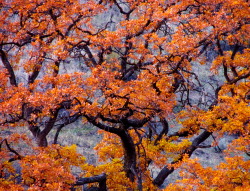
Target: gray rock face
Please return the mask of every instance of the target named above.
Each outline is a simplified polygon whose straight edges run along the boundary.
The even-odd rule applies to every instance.
[[[237,138],[237,135],[225,135],[225,136],[220,139],[219,138],[218,144],[218,148],[219,146],[218,150],[219,148],[222,152],[223,151],[227,149],[229,144],[235,139]]]

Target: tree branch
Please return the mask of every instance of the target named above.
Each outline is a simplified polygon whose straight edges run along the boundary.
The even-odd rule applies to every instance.
[[[15,74],[13,69],[9,61],[5,52],[1,49],[0,48],[0,53],[1,59],[3,63],[3,64],[7,70],[9,75],[10,83],[12,86],[17,86],[17,84]]]
[[[192,145],[187,148],[182,154],[181,152],[180,158],[172,162],[171,163],[171,164],[175,164],[183,159],[184,154],[188,154],[188,156],[192,156],[190,155],[198,148],[199,144],[205,141],[212,133],[205,130],[203,133],[202,133],[197,137],[196,137],[192,143]],[[155,179],[154,179],[153,183],[158,186],[161,186],[166,178],[174,171],[174,168],[166,165],[159,173]]]
[[[0,144],[0,150],[1,152],[2,145],[5,141],[5,143],[9,151],[15,154],[16,156],[8,160],[10,162],[17,160],[20,160],[24,157],[22,156],[18,153],[18,152],[11,148],[7,140],[8,139],[6,139],[2,140],[2,142]]]
[[[83,178],[79,178],[73,186],[85,185],[83,184],[85,184],[98,182],[99,184],[99,190],[106,191],[107,191],[106,181],[107,177],[108,176],[105,173],[95,176]],[[71,190],[73,190],[72,188]]]

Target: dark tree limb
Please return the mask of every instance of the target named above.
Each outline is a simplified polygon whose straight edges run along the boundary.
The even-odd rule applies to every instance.
[[[74,122],[78,119],[80,118],[78,117],[82,116],[78,113],[70,117],[68,117],[68,120],[64,122],[65,123],[59,125],[57,129],[56,134],[55,134],[53,143],[56,144],[57,144],[58,137],[60,132],[62,129],[64,127],[69,124]]]
[[[192,145],[187,148],[182,154],[181,152],[179,159],[175,160],[170,164],[174,164],[181,161],[182,160],[184,155],[186,154],[189,156],[191,156],[194,151],[198,148],[199,148],[200,144],[206,140],[211,134],[212,136],[212,132],[207,132],[209,131],[205,130],[198,136],[193,140]],[[158,186],[161,186],[166,178],[174,171],[174,168],[166,165],[159,173],[155,179],[153,181],[154,184]],[[222,85],[215,90],[215,98],[214,102],[210,105],[208,109],[211,110],[212,110],[214,106],[218,104],[218,96],[220,89],[221,91]],[[183,134],[181,132],[177,132],[177,133],[172,135],[172,136],[176,135],[181,136],[185,136],[189,134],[186,130]]]
[[[28,83],[31,84],[33,83],[38,76],[41,70],[44,59],[44,58],[42,60],[38,62],[38,63],[35,67],[31,75],[29,75],[28,79]],[[44,56],[47,54],[43,53],[43,57],[46,57]]]
[[[121,131],[120,129],[110,126],[104,124],[96,121],[97,118],[89,115],[83,115],[88,121],[89,122],[95,126],[105,131],[116,134],[120,133]]]
[[[5,52],[1,49],[0,50],[0,56],[3,64],[7,70],[9,75],[10,83],[12,86],[17,86],[17,84],[15,74],[13,69],[9,61]]]
[[[43,130],[41,131],[40,132],[36,137],[36,139],[38,146],[42,147],[46,147],[48,144],[47,139],[46,137],[51,130],[53,128],[56,121],[59,110],[60,109],[56,109],[56,111],[52,112],[51,111],[52,115],[51,117],[50,117]]]
[[[18,153],[18,152],[11,148],[7,140],[8,139],[3,139],[0,144],[0,152],[3,144],[4,143],[5,143],[9,151],[15,154],[15,157],[12,158],[7,161],[11,162],[16,160],[20,160],[24,157],[22,156]]]
[[[108,132],[113,133],[119,136],[121,140],[124,152],[124,171],[125,171],[127,176],[132,182],[135,180],[135,176],[137,172],[136,165],[136,152],[135,145],[132,138],[129,134],[127,130],[129,128],[124,124],[123,124],[118,128],[112,127],[99,122],[97,122],[97,117],[93,117],[88,115],[84,115],[90,123],[91,123],[97,127]]]
[[[78,186],[90,183],[93,183],[98,182],[99,184],[99,190],[106,191],[107,191],[106,181],[107,177],[105,173],[95,176],[83,178],[79,178],[73,186]],[[73,191],[74,189],[75,188],[70,189]]]
[[[250,70],[248,73],[241,75],[233,79],[228,83],[230,84],[234,84],[243,79],[245,79],[249,77],[250,75]]]
[[[57,144],[59,135],[60,131],[61,133],[62,128],[66,126],[67,125],[61,124],[62,125],[58,126],[56,133],[54,137],[54,139],[53,144]]]
[[[114,0],[115,5],[117,6],[120,12],[121,13],[127,16],[127,18],[134,9],[132,9],[126,12],[127,11],[123,11],[125,10],[121,7],[119,2],[116,1],[118,0]]]
[[[166,119],[164,118],[162,118],[161,121],[163,128],[162,130],[155,140],[154,145],[157,145],[158,141],[160,141],[162,139],[163,135],[169,134],[168,133],[169,129],[169,125]]]
[[[124,124],[129,127],[130,127],[130,126],[135,128],[137,127],[141,127],[146,124],[146,123],[150,121],[151,117],[148,117],[141,120],[133,119],[128,119],[126,118],[122,120],[123,124]]]
[[[133,182],[134,182],[135,178],[136,174],[137,176],[136,163],[136,152],[135,145],[132,138],[126,130],[125,130],[123,131],[122,131],[118,134],[117,134],[120,138],[122,142],[124,153],[124,169],[128,178]]]
[[[189,156],[198,148],[200,143],[204,142],[212,133],[205,130],[203,133],[202,133],[197,137],[196,137],[192,143],[192,145],[190,146],[181,154],[179,159],[172,162],[171,163],[171,164],[175,164],[181,161],[182,160],[184,155],[187,154]],[[174,168],[166,165],[159,173],[155,179],[154,179],[153,183],[158,186],[161,186],[166,178],[174,171]]]
[[[98,65],[92,53],[87,45],[84,45],[83,48],[87,54],[93,65],[93,66],[97,66]]]
[[[224,76],[228,83],[229,82],[231,81],[228,75],[228,68],[223,62],[223,72]]]

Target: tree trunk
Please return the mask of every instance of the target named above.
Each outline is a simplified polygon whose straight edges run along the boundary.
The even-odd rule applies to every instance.
[[[46,136],[41,136],[41,135],[37,137],[36,136],[36,141],[38,146],[41,147],[47,147],[48,145],[47,139]]]
[[[135,146],[133,140],[129,134],[126,130],[125,130],[117,134],[121,139],[124,151],[124,169],[128,178],[133,182],[134,182],[136,173],[137,172],[136,167],[136,151]]]
[[[119,128],[114,128],[110,126],[108,126],[99,122],[97,122],[95,118],[91,116],[85,115],[85,116],[88,120],[91,123],[97,127],[103,130],[108,132],[113,133],[119,136],[122,142],[122,144],[124,152],[124,171],[126,172],[126,176],[133,182],[135,181],[135,175],[138,179],[137,173],[136,162],[136,152],[135,145],[131,136],[130,136],[126,127],[122,126]]]

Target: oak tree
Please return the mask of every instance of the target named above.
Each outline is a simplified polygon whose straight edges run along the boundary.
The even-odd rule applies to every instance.
[[[249,106],[250,98],[250,43],[249,39],[250,29],[250,17],[249,0],[187,0],[183,1],[175,0],[125,0],[82,0],[32,0],[28,1],[16,0],[2,0],[0,4],[0,79],[0,129],[4,130],[26,128],[32,133],[36,146],[25,135],[15,134],[7,136],[1,135],[0,152],[0,190],[68,190],[79,183],[72,173],[71,166],[81,168],[83,177],[93,177],[106,172],[107,178],[107,186],[109,190],[157,190],[177,167],[183,170],[183,178],[170,185],[165,189],[181,190],[185,189],[216,190],[249,189],[249,133],[250,111]],[[77,153],[75,146],[62,147],[57,144],[61,129],[81,119],[84,124],[90,123],[100,129],[103,139],[95,148],[100,161],[100,165],[87,164],[84,158]],[[189,158],[196,149],[206,147],[201,144],[214,134],[220,137],[231,133],[237,138],[233,142],[225,162],[218,165],[215,169],[202,167],[199,162]],[[54,140],[48,141],[48,136],[53,129],[57,130]],[[22,171],[17,175],[14,163],[18,161]],[[156,176],[151,174],[151,168],[161,169]],[[179,121],[178,125],[171,121]]]

